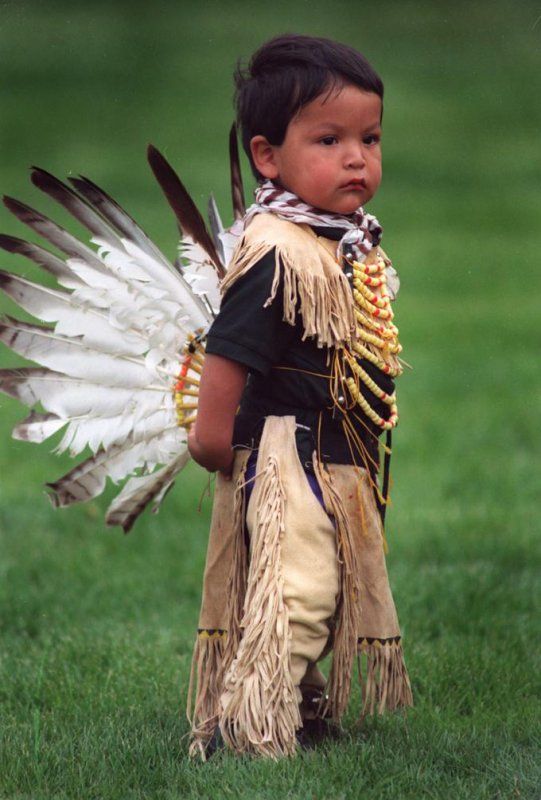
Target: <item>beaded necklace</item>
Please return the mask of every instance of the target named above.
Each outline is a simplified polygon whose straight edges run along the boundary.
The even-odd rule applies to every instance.
[[[353,463],[357,463],[356,455],[360,456],[361,464],[366,468],[368,479],[374,492],[383,525],[389,498],[390,463],[392,448],[391,432],[398,423],[398,413],[395,392],[388,394],[378,386],[359,361],[363,359],[376,367],[384,374],[393,378],[403,373],[403,363],[398,356],[402,349],[398,339],[398,329],[393,321],[394,316],[388,284],[388,276],[393,273],[390,261],[379,247],[374,249],[364,261],[358,261],[351,255],[343,255],[346,276],[352,288],[356,326],[351,347],[336,348],[333,358],[330,383],[330,394],[336,411],[342,412],[342,427],[350,449]],[[365,422],[367,417],[376,428],[386,432],[385,443],[380,442],[384,453],[383,476],[381,487],[376,477],[379,467],[360,436],[355,424],[364,426],[373,437],[374,433]],[[373,396],[390,408],[387,418],[381,416],[362,393],[362,386],[366,387]],[[383,533],[385,551],[387,546]]]
[[[351,349],[343,348],[338,351],[341,363],[336,365],[336,371],[341,384],[347,388],[351,400],[347,407],[358,406],[376,427],[388,431],[395,427],[398,421],[398,414],[395,393],[389,395],[380,388],[357,360],[360,356],[391,377],[401,375],[403,368],[398,356],[402,349],[398,339],[398,329],[393,322],[394,314],[391,307],[391,300],[387,287],[387,267],[391,264],[379,248],[363,263],[346,257],[346,275],[351,282],[355,308],[356,329]],[[388,418],[381,417],[362,394],[361,383],[380,401],[390,407]],[[347,405],[342,394],[337,400],[342,407]]]

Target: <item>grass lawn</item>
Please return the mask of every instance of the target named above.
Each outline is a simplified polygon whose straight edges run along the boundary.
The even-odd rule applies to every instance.
[[[175,248],[175,226],[143,159],[148,140],[164,150],[201,203],[212,188],[222,208],[228,208],[226,138],[231,119],[231,73],[238,55],[247,55],[270,34],[294,30],[341,39],[361,48],[385,78],[384,183],[371,208],[385,225],[384,244],[403,278],[397,313],[406,359],[415,366],[399,382],[401,425],[395,437],[393,506],[388,515],[389,571],[401,622],[416,705],[407,715],[357,721],[358,693],[355,689],[343,741],[278,764],[220,755],[204,766],[188,762],[184,711],[210,509],[204,472],[189,467],[157,516],[145,515],[128,538],[103,526],[103,512],[112,493],[90,505],[55,513],[40,488],[67,468],[68,460],[9,438],[10,428],[25,412],[12,401],[0,396],[0,799],[104,798],[225,798],[494,800],[541,799],[539,616],[539,476],[541,381],[539,374],[540,219],[541,23],[536,2],[325,2],[183,3],[3,3],[0,10],[0,189],[65,220],[27,181],[26,169],[33,162],[60,175],[83,172],[110,191],[171,256]],[[2,209],[0,229],[23,237],[23,227]],[[5,255],[0,266],[35,276],[28,264]],[[18,361],[3,348],[2,367]]]

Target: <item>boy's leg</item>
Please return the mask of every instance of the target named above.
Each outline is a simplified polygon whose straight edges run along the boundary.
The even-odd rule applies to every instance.
[[[336,548],[336,533],[333,523],[316,498],[300,465],[287,484],[287,498],[285,510],[284,531],[281,548],[281,569],[283,581],[283,598],[288,611],[290,634],[290,654],[291,674],[299,702],[303,699],[300,690],[301,683],[309,683],[315,676],[320,683],[322,677],[315,665],[326,647],[330,633],[330,625],[336,609],[336,601],[339,590],[339,581]],[[248,532],[253,530],[256,510],[252,495],[247,509],[246,520]]]
[[[296,747],[295,730],[302,726],[300,703],[302,699],[300,687],[309,666],[320,658],[328,642],[339,589],[339,576],[334,525],[313,492],[298,458],[295,441],[295,417],[267,417],[257,459],[257,473],[245,518],[250,547],[240,642],[224,675],[219,724],[227,746],[240,753],[246,752],[273,757],[294,754]]]

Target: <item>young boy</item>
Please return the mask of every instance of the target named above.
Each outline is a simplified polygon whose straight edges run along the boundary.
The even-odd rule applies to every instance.
[[[386,498],[378,488],[378,436],[396,426],[397,416],[393,378],[401,372],[397,334],[390,305],[396,275],[380,246],[381,227],[362,207],[375,195],[381,180],[382,81],[363,56],[348,46],[323,39],[290,35],[268,41],[253,56],[247,69],[236,74],[236,105],[245,149],[257,179],[256,202],[234,229],[240,238],[224,283],[222,308],[208,334],[196,425],[189,438],[190,453],[203,467],[218,472],[194,669],[197,685],[193,715],[192,752],[207,755],[218,731],[233,751],[275,757],[294,754],[304,730],[324,729],[328,717],[339,721],[348,703],[354,654],[367,654],[367,673],[363,685],[363,712],[412,705],[411,689],[402,654],[400,632],[386,573],[382,514]],[[331,650],[334,656],[328,681],[316,665]]]

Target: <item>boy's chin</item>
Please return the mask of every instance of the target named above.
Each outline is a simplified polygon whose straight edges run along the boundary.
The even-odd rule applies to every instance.
[[[372,195],[363,190],[362,192],[349,192],[338,198],[331,204],[332,208],[326,209],[333,213],[348,216],[354,213],[362,206],[370,202]]]
[[[349,216],[358,210],[363,204],[363,198],[353,198],[349,200],[344,200],[338,203],[333,204],[332,208],[327,209],[328,212],[345,216]]]

